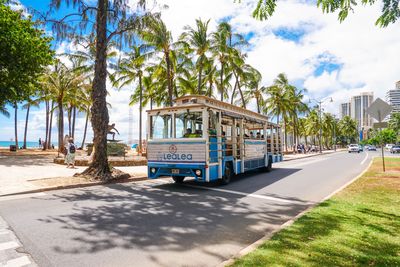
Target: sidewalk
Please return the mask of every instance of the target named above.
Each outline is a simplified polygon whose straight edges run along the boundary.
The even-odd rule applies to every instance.
[[[16,156],[9,155],[5,156],[0,154],[0,180],[1,184],[0,191],[0,196],[44,189],[51,187],[57,188],[64,187],[78,186],[83,184],[92,185],[97,183],[92,182],[88,182],[83,179],[72,177],[76,173],[82,172],[87,167],[76,167],[76,169],[68,169],[65,165],[53,164],[54,155],[31,155],[27,156],[15,155]],[[132,177],[132,179],[139,179],[147,176],[147,166],[133,166],[131,167],[115,167],[127,173],[129,173]]]
[[[82,172],[86,167],[79,166],[74,169],[69,169],[62,165],[53,163],[54,155],[30,155],[24,156],[18,155],[0,155],[0,180],[1,184],[0,191],[0,197],[8,195],[46,191],[59,189],[84,187],[102,184],[104,182],[91,182],[82,178],[72,177],[76,173]],[[130,174],[132,178],[122,181],[115,182],[126,182],[143,180],[147,178],[147,166],[131,166],[127,167],[115,167],[118,169]],[[284,155],[284,161],[288,161],[333,153],[336,151],[330,150],[325,150],[322,154],[318,153],[300,154],[294,154]],[[343,151],[338,149],[337,152]]]
[[[292,160],[305,158],[318,156],[338,152],[346,151],[346,149],[342,149],[343,148],[339,149],[335,150],[337,151],[331,150],[323,150],[322,153],[317,152],[313,152],[305,154],[285,154],[283,157],[284,161],[288,161]]]

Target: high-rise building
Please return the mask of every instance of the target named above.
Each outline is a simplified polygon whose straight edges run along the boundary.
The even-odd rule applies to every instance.
[[[373,101],[373,92],[365,92],[358,95],[352,96],[350,101],[351,105],[351,117],[357,121],[358,127],[361,131],[362,128],[367,129],[371,127],[373,122],[371,117],[370,116],[366,111],[367,109]]]
[[[351,116],[351,106],[350,102],[346,102],[348,103],[342,103],[340,109],[340,117],[342,118],[346,116]]]
[[[393,110],[392,110],[391,114],[394,112],[400,112],[400,81],[397,81],[395,87],[395,89],[387,91],[386,96],[386,100],[388,104],[392,106]],[[390,119],[390,114],[389,117]]]

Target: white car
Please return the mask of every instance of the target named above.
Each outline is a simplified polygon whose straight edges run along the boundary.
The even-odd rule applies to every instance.
[[[359,145],[357,144],[350,144],[348,147],[348,153],[357,152],[355,153],[360,153],[360,149],[361,150]]]
[[[393,144],[386,144],[385,149],[389,151],[391,150],[391,148],[395,145]]]

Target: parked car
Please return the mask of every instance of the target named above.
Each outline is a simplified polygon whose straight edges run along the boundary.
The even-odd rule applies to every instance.
[[[348,147],[348,153],[357,152],[355,153],[360,153],[360,146],[357,144],[350,144]]]
[[[391,150],[391,148],[395,145],[393,144],[386,144],[385,149],[389,151]]]
[[[390,150],[390,153],[400,153],[400,145],[393,145]]]
[[[359,146],[360,153],[361,152],[365,151],[364,150],[364,146],[360,145]]]
[[[376,146],[372,145],[369,145],[367,150],[370,151],[376,151],[377,150]]]

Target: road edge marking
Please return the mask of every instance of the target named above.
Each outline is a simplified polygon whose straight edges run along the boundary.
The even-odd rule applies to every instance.
[[[368,154],[369,155],[367,151],[366,154],[365,158],[361,161],[360,165],[363,165],[368,158]]]
[[[291,225],[299,218],[321,203],[325,201],[357,180],[365,174],[368,170],[372,164],[375,157],[372,157],[371,161],[367,167],[361,173],[341,187],[330,194],[326,197],[320,201],[310,204],[312,205],[291,219],[279,226],[274,230],[258,240],[246,247],[241,250],[236,254],[230,258],[216,265],[216,267],[224,267],[233,264],[235,260],[240,258],[248,254],[256,249],[266,241],[268,240],[276,233]]]

